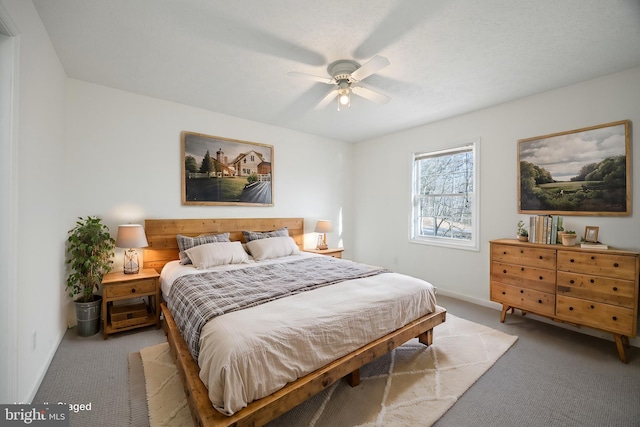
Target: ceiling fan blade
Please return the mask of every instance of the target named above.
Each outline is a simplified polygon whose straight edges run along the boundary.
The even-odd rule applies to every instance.
[[[314,108],[316,110],[324,109],[337,95],[337,90],[335,89],[331,89],[325,96]]]
[[[288,76],[298,78],[303,78],[327,84],[335,84],[334,78],[313,75],[304,73],[296,72],[288,72]]]
[[[375,73],[386,66],[390,65],[390,62],[387,58],[377,55],[376,56],[356,70],[351,74],[352,79],[356,81],[362,81],[367,77]]]
[[[380,104],[384,104],[388,102],[391,98],[388,96],[378,92],[366,87],[360,86],[352,86],[351,88],[353,93],[364,98],[369,100]]]

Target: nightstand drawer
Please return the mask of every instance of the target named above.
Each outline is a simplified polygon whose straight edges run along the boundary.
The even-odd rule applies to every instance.
[[[104,286],[104,296],[110,298],[128,296],[134,296],[138,294],[148,294],[150,293],[155,294],[156,290],[155,279],[142,279],[140,280],[132,281],[116,285]]]

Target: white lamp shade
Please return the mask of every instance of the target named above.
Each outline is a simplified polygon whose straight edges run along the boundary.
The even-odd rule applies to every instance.
[[[329,220],[318,220],[317,224],[316,225],[315,232],[320,233],[328,233],[332,231],[331,221]]]
[[[138,224],[128,224],[124,225],[119,225],[116,240],[116,247],[123,248],[136,248],[147,247],[148,244],[144,230],[142,226]]]

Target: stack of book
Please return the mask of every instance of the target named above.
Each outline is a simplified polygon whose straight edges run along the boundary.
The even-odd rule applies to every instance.
[[[562,216],[546,215],[536,215],[530,217],[529,230],[529,242],[541,244],[557,244],[557,235],[558,229],[562,229]]]

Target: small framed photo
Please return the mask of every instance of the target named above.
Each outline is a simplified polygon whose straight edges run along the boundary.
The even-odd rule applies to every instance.
[[[590,226],[586,226],[585,230],[584,241],[587,242],[597,243],[598,239],[599,227]]]

